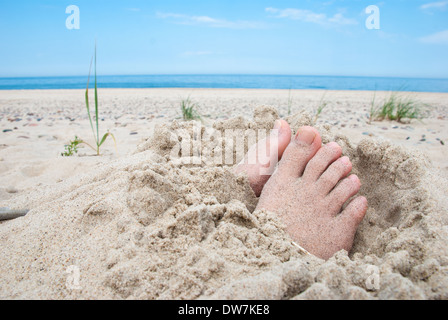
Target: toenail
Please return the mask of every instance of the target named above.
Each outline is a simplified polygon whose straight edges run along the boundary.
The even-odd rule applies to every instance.
[[[296,138],[299,142],[306,143],[304,144],[310,145],[314,142],[316,135],[316,134],[313,130],[307,129],[299,129]]]

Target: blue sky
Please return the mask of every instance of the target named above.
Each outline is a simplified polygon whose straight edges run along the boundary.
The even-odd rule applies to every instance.
[[[387,0],[379,2],[366,0],[286,1],[261,0],[245,1],[132,0],[121,1],[111,0],[66,1],[60,0],[17,0],[0,2],[0,77],[86,75],[97,38],[98,46],[98,73],[105,75],[140,74],[270,74],[379,76],[448,78],[448,0]],[[376,5],[380,10],[380,30],[368,30],[364,24],[368,16],[364,11],[368,5]],[[70,5],[77,5],[80,11],[80,30],[66,29],[66,8]]]

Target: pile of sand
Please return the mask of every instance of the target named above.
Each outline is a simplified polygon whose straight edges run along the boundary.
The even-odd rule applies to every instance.
[[[0,207],[32,209],[26,217],[0,224],[0,271],[0,298],[100,298],[167,299],[247,298],[270,299],[357,298],[361,299],[448,298],[448,218],[446,211],[447,182],[438,180],[425,156],[412,154],[387,142],[365,140],[354,147],[347,138],[336,135],[327,128],[320,128],[324,142],[337,141],[354,163],[354,170],[363,183],[361,193],[368,198],[370,207],[356,237],[352,253],[341,252],[327,262],[301,253],[284,231],[280,222],[273,213],[254,211],[257,201],[245,177],[232,175],[230,167],[213,165],[211,158],[222,151],[233,139],[213,132],[224,133],[226,129],[271,129],[278,116],[272,107],[257,108],[253,122],[240,118],[214,123],[214,130],[191,123],[175,122],[158,127],[153,136],[140,146],[134,155],[97,168],[85,175],[0,203]],[[178,153],[204,134],[214,136],[198,147],[204,156],[196,165],[185,159],[172,159],[173,150]],[[287,119],[294,131],[312,120],[305,114],[298,114]],[[73,285],[73,269],[79,270],[79,284]],[[189,160],[195,160],[197,150],[193,147]],[[189,139],[179,139],[179,130]],[[233,155],[238,162],[240,156],[236,151]]]

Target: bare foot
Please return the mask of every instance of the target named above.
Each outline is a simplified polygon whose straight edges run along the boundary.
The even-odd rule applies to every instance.
[[[281,158],[284,152],[291,140],[291,130],[289,124],[283,120],[277,120],[275,124],[273,133],[268,138],[261,140],[256,144],[250,148],[244,160],[240,164],[235,167],[234,172],[238,174],[243,172],[248,174],[250,184],[257,197],[260,195],[265,184],[267,182],[274,171],[276,165]],[[270,152],[272,150],[275,152]]]
[[[286,231],[298,244],[311,253],[323,259],[329,259],[337,252],[343,249],[350,251],[352,247],[355,234],[358,226],[364,217],[367,209],[367,199],[363,197],[358,197],[351,201],[343,211],[343,206],[349,199],[357,194],[361,185],[359,178],[355,175],[348,176],[353,166],[348,157],[341,157],[343,151],[338,144],[333,142],[321,147],[321,138],[316,129],[309,127],[303,127],[298,132],[296,136],[286,149],[276,171],[265,185],[262,192],[257,209],[264,209],[278,214],[286,225]]]

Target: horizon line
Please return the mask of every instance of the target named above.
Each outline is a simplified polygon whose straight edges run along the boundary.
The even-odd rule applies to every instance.
[[[376,76],[362,75],[332,75],[318,74],[314,75],[310,74],[279,74],[259,73],[261,74],[251,73],[165,73],[159,73],[155,74],[108,74],[98,75],[98,77],[133,77],[156,76],[257,76],[300,77],[329,77],[352,78],[379,78],[402,79],[416,79],[439,80],[448,80],[448,76],[446,77],[435,77],[413,76],[382,76],[374,75]],[[88,77],[87,73],[86,75],[57,75],[35,76],[0,76],[0,79],[24,79],[35,78],[33,79],[42,78],[63,78],[84,77]]]

